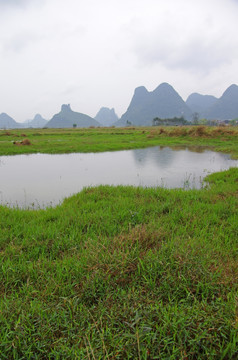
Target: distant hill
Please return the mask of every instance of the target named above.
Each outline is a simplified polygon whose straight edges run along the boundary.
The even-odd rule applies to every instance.
[[[0,114],[0,129],[6,129],[21,128],[22,126],[23,125],[19,123],[15,121],[15,120],[5,113],[1,113],[3,114]]]
[[[96,115],[94,119],[104,126],[112,126],[117,120],[118,122],[118,117],[115,112],[114,108],[110,109],[106,107],[102,107]]]
[[[215,97],[211,95],[202,95],[197,93],[193,93],[187,98],[186,102],[187,106],[191,109],[192,113],[198,113],[200,118],[202,118],[207,110],[215,104],[218,99]]]
[[[45,119],[39,114],[36,114],[34,118],[31,120],[26,120],[23,125],[26,128],[43,128],[46,124],[49,121]]]
[[[80,113],[72,111],[69,104],[67,105],[62,105],[61,110],[58,114],[54,115],[51,120],[47,122],[45,126],[51,128],[70,128],[74,126],[74,124],[78,127],[88,127],[93,126],[97,127],[100,126],[99,122],[87,115]]]
[[[228,88],[218,100],[205,112],[205,116],[207,119],[226,120],[234,119],[238,117],[238,86],[234,84],[229,87]]]
[[[145,126],[153,125],[152,124],[153,119],[157,117],[163,119],[168,118],[179,117],[183,116],[187,120],[191,120],[192,116],[192,112],[178,93],[174,89],[172,86],[166,83],[161,83],[153,92],[148,92],[146,88],[143,86],[136,88],[133,97],[129,106],[125,114],[123,114],[120,120],[115,123],[116,126],[125,126],[130,124],[134,125]]]

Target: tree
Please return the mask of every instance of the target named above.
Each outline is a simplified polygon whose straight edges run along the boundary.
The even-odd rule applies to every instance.
[[[194,112],[192,115],[193,122],[194,124],[198,124],[199,122],[199,113],[198,112]]]
[[[157,117],[153,119],[152,122],[152,126],[158,126],[160,121],[162,121]]]
[[[208,120],[204,118],[199,120],[199,124],[204,125],[208,125]]]

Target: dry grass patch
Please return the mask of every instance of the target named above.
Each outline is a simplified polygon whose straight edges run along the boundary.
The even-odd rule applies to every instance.
[[[18,146],[27,145],[32,145],[29,139],[24,139],[24,140],[20,142],[14,141],[13,144]]]
[[[219,263],[209,265],[209,271],[211,271],[211,273],[215,273],[219,274],[219,283],[227,286],[231,286],[234,284],[238,284],[238,266],[237,261],[228,257],[227,258],[225,262],[225,259],[221,259],[220,258]]]
[[[103,270],[104,274],[109,274],[114,276],[119,273],[128,274],[132,274],[137,268],[138,258],[144,258],[149,250],[156,251],[161,248],[163,241],[167,238],[166,232],[162,229],[157,230],[143,224],[135,227],[130,230],[129,233],[125,233],[118,235],[106,242],[102,239],[97,241],[90,239],[85,243],[84,248],[87,253],[88,260],[90,258],[88,262],[87,268],[89,272],[96,273],[99,271]]]
[[[186,136],[187,134],[187,128],[183,127],[175,127],[177,128],[173,128],[172,131],[169,132],[169,136]]]
[[[166,239],[166,232],[162,229],[158,230],[154,230],[154,229],[144,224],[138,225],[131,229],[128,234],[121,234],[112,239],[111,246],[111,253],[124,251],[129,249],[130,251],[136,244],[145,252],[151,249],[157,249],[161,247],[161,243]]]
[[[25,140],[21,141],[21,144],[24,145],[31,145],[31,143],[29,139],[23,139]]]

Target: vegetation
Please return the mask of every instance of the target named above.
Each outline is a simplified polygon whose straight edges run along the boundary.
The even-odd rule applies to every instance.
[[[173,126],[184,125],[188,125],[189,123],[188,121],[183,118],[185,117],[180,117],[168,118],[162,119],[158,117],[157,117],[153,119],[152,124],[154,126]]]
[[[238,237],[237,218],[238,212],[237,189],[238,169],[234,168],[208,177],[210,185],[200,190],[175,190],[101,186],[97,188],[89,188],[67,199],[59,207],[42,210],[25,210],[0,206],[0,246],[1,260],[0,285],[0,359],[236,359],[238,355],[238,315],[237,300],[238,280],[237,241]],[[205,144],[238,154],[237,135],[227,128],[211,129],[197,127],[193,128],[129,129],[98,129],[63,131],[29,131],[25,134],[31,145],[12,145],[11,138],[17,131],[1,135],[0,149],[16,149],[24,152],[30,149],[41,151],[50,149],[51,140],[53,152],[62,152],[70,138],[75,149],[85,146],[94,150],[104,149],[102,139],[108,139],[107,147],[115,149],[134,145],[171,144]],[[60,138],[65,145],[58,145]],[[11,143],[3,145],[2,140]]]
[[[233,156],[238,157],[238,127],[209,127],[208,126],[190,126],[164,127],[156,126],[147,128],[139,127],[117,128],[96,128],[82,129],[78,128],[66,129],[24,129],[24,133],[20,130],[0,130],[0,155],[8,155],[28,153],[59,153],[82,152],[88,152],[109,151],[138,148],[142,148],[155,145],[167,146],[184,145],[188,146],[193,145],[210,147],[214,150],[225,152],[232,152]],[[30,142],[30,146],[21,146],[19,145],[25,138]]]

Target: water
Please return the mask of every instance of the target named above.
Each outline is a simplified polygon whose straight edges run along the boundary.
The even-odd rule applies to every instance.
[[[231,160],[229,155],[206,150],[202,151],[192,151],[187,148],[176,149],[156,147],[151,147],[144,149],[117,151],[118,152],[64,154],[60,155],[38,154],[27,155],[5,156],[0,156],[0,203],[10,206],[17,206],[25,208],[42,208],[59,204],[64,198],[81,191],[84,187],[95,186],[103,184],[114,185],[129,185],[149,187],[162,186],[168,188],[201,188],[203,178],[210,173],[227,169],[238,165],[238,161]]]

